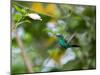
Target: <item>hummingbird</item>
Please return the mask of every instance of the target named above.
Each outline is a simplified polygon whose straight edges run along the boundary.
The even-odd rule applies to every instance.
[[[58,37],[58,43],[60,46],[60,47],[65,49],[73,47],[81,47],[78,45],[73,45],[69,44],[67,40],[65,40],[63,36],[60,34],[55,36]]]
[[[60,34],[58,35],[57,33],[56,38],[57,36],[56,43],[57,43],[56,46],[59,46],[53,49],[48,51],[50,56],[56,63],[61,65],[62,62],[61,61],[63,56],[66,55],[66,52],[68,48],[75,47],[81,47],[77,45],[71,45],[69,42],[69,40],[65,40],[65,38]],[[70,38],[71,40],[71,37]],[[59,48],[58,49],[58,47],[59,47]]]

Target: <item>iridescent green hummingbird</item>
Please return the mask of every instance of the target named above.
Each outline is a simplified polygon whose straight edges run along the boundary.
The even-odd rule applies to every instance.
[[[58,38],[58,43],[60,46],[61,47],[65,49],[73,47],[81,47],[78,45],[73,45],[69,44],[67,40],[65,40],[63,36],[59,34],[60,35],[56,35]]]

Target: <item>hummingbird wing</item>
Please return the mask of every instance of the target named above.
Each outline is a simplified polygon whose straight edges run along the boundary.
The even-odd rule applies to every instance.
[[[67,48],[68,47],[81,47],[78,45],[70,45],[67,40],[65,40]]]

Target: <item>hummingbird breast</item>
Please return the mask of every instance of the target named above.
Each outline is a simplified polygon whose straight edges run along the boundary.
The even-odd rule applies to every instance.
[[[69,47],[67,43],[66,44],[65,40],[61,39],[60,41],[59,39],[59,43],[61,47],[65,48],[65,49]]]

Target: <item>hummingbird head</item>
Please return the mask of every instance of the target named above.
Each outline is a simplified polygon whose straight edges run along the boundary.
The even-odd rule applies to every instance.
[[[62,38],[64,37],[60,34],[59,34],[57,35],[56,36],[56,37],[61,38]]]

